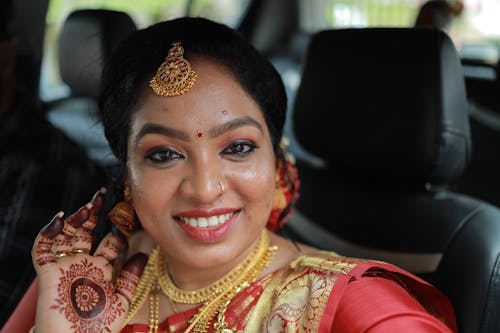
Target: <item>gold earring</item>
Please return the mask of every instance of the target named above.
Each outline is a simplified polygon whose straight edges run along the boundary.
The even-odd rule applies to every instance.
[[[275,191],[273,201],[272,209],[281,209],[285,208],[287,204],[287,200],[286,195],[288,189],[284,180],[281,172],[278,172],[276,176]]]
[[[272,210],[268,220],[267,227],[269,230],[274,231],[283,226],[286,221],[292,212],[299,195],[299,191],[300,183],[295,165],[285,159],[279,162],[276,177],[275,190],[272,207]]]
[[[130,187],[126,184],[124,191],[124,200],[117,203],[111,210],[108,214],[108,217],[115,226],[124,236],[128,238],[133,231],[134,231],[136,227],[135,218],[135,213],[131,203],[132,200]]]
[[[192,70],[189,62],[183,57],[184,51],[183,47],[180,46],[181,42],[174,42],[171,47],[165,60],[160,66],[154,76],[149,83],[149,85],[157,96],[176,96],[181,95],[188,91],[194,84],[197,77],[196,73]]]

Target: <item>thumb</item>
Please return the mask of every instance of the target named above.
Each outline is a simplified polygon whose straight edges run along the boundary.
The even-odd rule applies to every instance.
[[[130,306],[131,301],[133,297],[141,275],[147,263],[148,257],[145,253],[136,253],[127,261],[123,267],[120,275],[117,280],[117,285],[116,292],[124,297],[127,302],[127,307]]]

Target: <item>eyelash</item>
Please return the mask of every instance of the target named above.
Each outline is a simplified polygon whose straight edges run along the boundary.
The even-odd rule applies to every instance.
[[[226,155],[238,158],[242,158],[247,156],[254,152],[258,147],[257,145],[250,141],[236,141],[231,143],[223,149],[221,153],[222,155]],[[241,151],[234,151],[239,148],[243,150]]]
[[[220,154],[226,156],[237,158],[243,158],[249,155],[255,151],[258,147],[257,145],[249,141],[238,141],[232,142],[222,150]],[[175,160],[182,159],[184,158],[184,156],[172,149],[166,148],[160,148],[150,151],[144,158],[154,164],[162,164],[171,162]]]
[[[152,163],[156,164],[167,163],[172,161],[175,160],[184,158],[182,155],[174,150],[167,148],[160,148],[150,151],[145,157],[146,159]]]

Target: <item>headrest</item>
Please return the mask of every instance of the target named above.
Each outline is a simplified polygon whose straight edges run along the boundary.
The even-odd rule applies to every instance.
[[[109,55],[118,42],[130,33],[136,30],[136,26],[130,17],[126,13],[107,10],[79,10],[71,13],[66,19],[59,37],[58,51],[60,74],[64,82],[69,85],[73,96],[88,96],[93,97],[97,96],[101,73],[104,61]]]
[[[300,143],[310,152],[324,159],[328,164],[350,169],[364,175],[368,173],[399,178],[407,182],[439,184],[452,181],[462,174],[469,160],[471,147],[466,96],[461,65],[455,49],[449,37],[441,31],[432,29],[390,28],[368,28],[324,31],[314,35],[310,43],[301,83],[295,100],[294,111],[295,133]]]

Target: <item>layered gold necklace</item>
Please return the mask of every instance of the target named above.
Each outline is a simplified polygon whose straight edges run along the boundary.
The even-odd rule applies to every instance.
[[[158,247],[152,252],[135,293],[126,321],[127,322],[134,316],[145,301],[148,295],[150,296],[150,306],[149,333],[158,332],[159,316],[159,291],[163,292],[171,302],[187,304],[203,304],[198,311],[190,321],[185,333],[207,333],[211,322],[217,315],[217,319],[213,326],[216,333],[229,333],[234,332],[227,325],[225,321],[225,312],[233,297],[253,282],[264,268],[268,265],[277,249],[276,245],[269,247],[269,237],[264,229],[257,244],[250,254],[238,265],[218,280],[206,287],[194,290],[182,290],[175,285],[168,272],[168,263]]]

